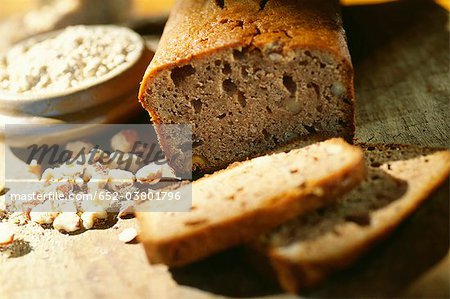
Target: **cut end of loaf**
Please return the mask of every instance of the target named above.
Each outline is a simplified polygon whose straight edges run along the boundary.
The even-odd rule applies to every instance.
[[[351,71],[346,63],[321,50],[305,49],[292,50],[287,52],[275,43],[262,49],[253,46],[241,48],[223,49],[213,55],[206,55],[192,59],[186,64],[158,71],[147,83],[147,87],[141,98],[145,107],[149,110],[155,123],[193,124],[193,167],[206,171],[222,168],[231,162],[245,159],[268,151],[295,140],[318,140],[336,136],[341,136],[348,140],[352,138],[354,129],[353,116],[353,91]]]

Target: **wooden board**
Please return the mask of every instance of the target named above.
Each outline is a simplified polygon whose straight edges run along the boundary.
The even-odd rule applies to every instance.
[[[123,244],[117,240],[117,234],[126,227],[137,226],[135,219],[121,221],[106,229],[98,229],[71,236],[63,235],[51,230],[37,227],[33,230],[22,228],[16,236],[23,240],[17,244],[21,256],[0,259],[0,298],[218,298],[224,296],[238,297],[293,298],[281,292],[275,284],[257,274],[246,262],[240,248],[223,253],[191,266],[170,271],[164,266],[149,266],[140,244]],[[357,116],[358,127],[357,137],[360,141],[408,143],[449,147],[449,103],[448,50],[447,13],[430,1],[409,0],[380,5],[344,8],[344,17],[356,71]],[[387,297],[396,296],[449,297],[448,261],[449,239],[449,196],[447,184],[436,193],[385,242],[376,247],[371,253],[350,269],[337,274],[314,291],[303,296],[307,297]]]

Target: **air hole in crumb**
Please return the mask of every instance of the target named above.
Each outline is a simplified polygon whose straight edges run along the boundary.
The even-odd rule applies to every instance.
[[[369,151],[372,151],[376,149],[374,148],[376,147],[371,146],[367,147],[368,152]]]
[[[316,130],[313,126],[303,125],[304,127],[308,132],[308,133],[312,134],[316,133]]]
[[[246,107],[247,103],[245,95],[242,91],[238,91],[238,101],[240,105],[244,108]]]
[[[264,130],[263,128],[262,133],[264,137],[264,139],[268,140],[270,139],[270,135],[268,131],[265,129]]]
[[[266,106],[266,109],[269,114],[272,114],[272,111],[269,106]]]
[[[303,60],[299,62],[299,65],[304,66],[308,65],[308,62],[305,60]]]
[[[260,0],[259,4],[260,8],[260,12],[262,9],[263,11],[265,7],[268,1],[269,0]]]
[[[231,79],[227,79],[223,81],[223,89],[229,96],[234,95],[237,91],[237,87],[233,82]]]
[[[233,56],[235,60],[241,60],[245,58],[245,55],[243,51],[235,50],[233,50]]]
[[[215,0],[216,5],[220,7],[222,9],[223,9],[225,4],[224,1],[225,0]]]
[[[242,77],[247,78],[249,74],[248,73],[247,69],[243,68],[241,70]]]
[[[430,161],[427,159],[425,159],[424,162],[427,163]]]
[[[196,72],[194,68],[190,65],[185,65],[187,66],[178,67],[173,69],[170,76],[176,86],[177,86],[182,82],[189,76],[193,75]]]
[[[381,163],[377,162],[373,162],[372,164],[371,162],[371,167],[377,168],[381,166]]]
[[[216,60],[215,63],[216,66],[219,66],[223,63],[219,60]]]
[[[311,82],[309,83],[308,83],[307,87],[312,88],[313,88],[316,95],[317,99],[320,99],[320,89],[319,85],[315,84],[317,83]]]
[[[310,51],[306,51],[303,53],[307,56],[312,58],[312,55]]]
[[[244,22],[241,20],[237,20],[236,22],[236,26],[233,28],[238,27],[239,27],[243,29]]]
[[[222,70],[223,74],[231,74],[232,70],[231,71],[231,67],[229,63],[225,63],[223,68]]]
[[[322,105],[318,105],[316,108],[317,111],[321,113],[323,110],[323,109]]]
[[[349,105],[351,105],[352,104],[350,100],[347,98],[343,98],[343,102]]]
[[[226,18],[224,18],[220,20],[219,23],[224,24],[228,22],[229,20]]]
[[[197,147],[203,144],[203,140],[196,140],[192,143],[192,147]]]
[[[218,119],[223,119],[226,115],[226,113],[223,113],[217,116]]]
[[[288,91],[294,96],[297,88],[296,84],[293,80],[291,76],[283,76],[283,84]]]
[[[338,124],[344,127],[347,127],[347,123],[343,120],[338,120]]]
[[[192,108],[193,108],[195,113],[200,113],[202,108],[202,101],[199,99],[195,99],[197,100],[192,100],[191,103]]]

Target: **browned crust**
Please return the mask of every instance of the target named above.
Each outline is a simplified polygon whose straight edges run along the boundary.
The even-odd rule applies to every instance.
[[[269,1],[264,9],[260,10],[259,1],[253,0],[227,0],[222,10],[214,1],[204,0],[177,0],[173,8],[154,58],[148,67],[141,86],[139,97],[144,106],[147,87],[160,71],[186,64],[193,60],[225,50],[251,46],[261,48],[275,41],[279,41],[283,46],[283,52],[298,49],[320,50],[332,55],[339,61],[344,64],[351,83],[353,82],[353,70],[339,13],[338,2],[334,0],[319,0],[313,1],[297,0]],[[227,27],[220,23],[223,19],[232,20],[239,20],[243,22],[242,31],[236,27]]]
[[[161,124],[162,120],[152,107],[151,102],[160,100],[148,93],[149,87],[159,75],[163,71],[184,65],[192,61],[206,57],[228,49],[253,48],[263,49],[275,41],[283,46],[282,51],[286,53],[298,49],[322,51],[333,57],[344,66],[345,84],[351,105],[347,121],[351,126],[348,136],[341,136],[351,143],[355,130],[353,69],[339,12],[338,0],[296,0],[268,1],[263,10],[260,6],[260,0],[225,0],[224,8],[219,7],[215,1],[205,0],[177,0],[165,28],[157,51],[144,76],[139,93],[139,100],[142,105],[149,113],[154,124]],[[158,136],[164,151],[169,150],[165,144],[163,136]],[[236,21],[242,21],[242,28],[236,25]],[[230,20],[228,24],[222,24],[223,20]]]
[[[233,219],[197,230],[176,238],[169,238],[165,240],[156,240],[144,230],[139,239],[144,245],[150,263],[163,263],[172,267],[182,266],[223,250],[252,240],[255,236],[271,229],[301,214],[306,213],[331,202],[339,196],[347,192],[359,183],[365,177],[365,170],[362,153],[359,149],[346,145],[355,155],[355,160],[337,173],[321,180],[311,181],[308,188],[301,187],[291,190],[281,190],[279,194],[271,200],[272,204],[254,211],[248,212]],[[148,225],[147,219],[152,216],[147,213],[138,213],[137,215],[143,229]],[[323,188],[323,195],[317,196],[315,191],[317,187]],[[344,143],[341,139],[334,139],[333,142]]]
[[[298,293],[305,289],[312,288],[322,281],[333,271],[343,269],[355,262],[375,244],[382,241],[422,204],[437,187],[438,187],[448,178],[450,170],[450,152],[444,150],[434,154],[440,154],[445,166],[437,178],[429,184],[422,188],[402,206],[396,206],[398,209],[396,218],[392,218],[382,226],[369,232],[364,238],[354,244],[351,249],[344,251],[340,251],[336,254],[319,261],[302,261],[294,262],[273,250],[265,254],[276,273],[279,282],[283,289],[292,293]],[[366,148],[370,146],[385,150],[400,149],[407,149],[411,146],[394,144],[388,145],[372,145],[363,143],[360,145]],[[414,147],[426,152],[435,151],[439,151],[439,149],[435,149],[423,147]],[[264,249],[257,246],[252,249],[256,249],[260,255],[264,255]]]

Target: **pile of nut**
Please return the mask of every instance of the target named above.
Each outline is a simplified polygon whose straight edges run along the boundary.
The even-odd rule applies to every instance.
[[[6,206],[4,198],[16,191],[12,189],[0,197],[0,220],[17,224],[23,224],[31,221],[43,225],[52,225],[57,230],[67,232],[73,232],[83,229],[91,229],[98,223],[117,213],[117,217],[123,217],[134,213],[134,202],[124,196],[128,192],[129,194],[144,187],[147,192],[152,192],[155,185],[163,178],[177,179],[174,170],[159,160],[143,166],[140,157],[132,151],[137,138],[137,132],[133,130],[123,130],[112,137],[110,144],[112,151],[111,155],[119,151],[126,155],[128,163],[122,163],[116,159],[110,159],[108,164],[101,163],[100,159],[108,154],[89,143],[80,141],[66,143],[66,149],[75,153],[86,151],[86,157],[79,157],[76,163],[65,163],[57,167],[44,169],[34,161],[28,165],[28,171],[36,176],[36,182],[30,184],[29,190],[23,190],[24,186],[20,186],[20,192],[27,192],[28,194],[41,195],[40,199],[23,202],[7,201],[10,206]],[[62,194],[64,199],[74,194],[90,194],[89,200],[50,200],[51,194]],[[6,210],[15,211],[7,214]]]

